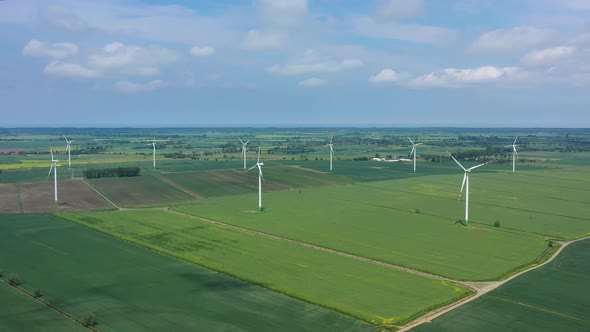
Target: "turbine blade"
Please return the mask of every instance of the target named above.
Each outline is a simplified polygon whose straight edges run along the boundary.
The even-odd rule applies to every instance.
[[[253,166],[247,169],[246,171],[249,171],[257,167],[259,165],[253,165]]]
[[[50,147],[50,150],[52,162],[54,160],[54,156],[52,151],[52,147]]]
[[[462,193],[466,182],[467,176],[467,171],[466,173],[465,171],[464,176],[461,187],[458,199],[459,200],[461,199]]]
[[[419,143],[415,144],[415,146],[418,146],[423,144],[425,143]]]
[[[514,145],[515,145],[518,138],[518,136],[517,136],[514,141],[513,144]]]
[[[416,147],[412,147],[412,149],[410,155],[411,156],[414,154],[416,149],[414,148]]]
[[[330,144],[332,144],[333,140],[333,136],[331,136],[330,140]]]
[[[471,171],[472,170],[488,164],[492,162],[493,161],[488,161],[488,162],[478,165],[472,167],[467,170]]]
[[[243,144],[247,145],[250,141],[247,141]]]
[[[412,138],[407,137],[409,141],[410,141],[413,146],[414,144],[414,142],[410,139]]]
[[[52,162],[52,165],[51,165],[49,170],[48,177],[50,176],[54,165]]]
[[[514,147],[514,152],[517,156],[518,154],[516,147]]]
[[[238,137],[237,136],[238,140],[242,143],[240,144],[244,144],[244,142]]]
[[[449,156],[456,162],[459,167],[465,171],[467,171],[467,169],[465,169],[461,163],[459,163],[449,152]]]
[[[260,176],[263,181],[264,179],[264,178],[261,166],[258,166],[259,170],[259,176]]]
[[[64,134],[64,137],[66,141],[67,143],[68,141],[68,140],[66,136]]]
[[[258,151],[257,163],[261,162],[260,161],[260,145]]]

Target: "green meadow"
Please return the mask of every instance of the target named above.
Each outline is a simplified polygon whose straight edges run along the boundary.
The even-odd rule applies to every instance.
[[[434,320],[416,327],[412,331],[435,332],[456,331],[504,331],[508,330],[537,331],[590,331],[590,301],[588,297],[588,282],[590,278],[590,239],[586,239],[570,245],[563,250],[558,257],[543,267],[525,274],[489,293]]]
[[[7,276],[13,273],[18,274],[22,287],[30,292],[37,288],[42,290],[43,300],[79,319],[87,312],[94,313],[98,323],[95,327],[101,331],[159,331],[171,329],[181,331],[253,331],[270,330],[293,331],[370,331],[372,326],[335,312],[190,264],[151,251],[54,216],[29,214],[30,215],[2,214],[0,218],[0,245],[11,250],[0,250],[0,267]],[[77,326],[46,307],[19,293],[4,283],[0,283],[0,331],[78,331]],[[454,287],[441,287],[440,294],[454,295]],[[89,213],[89,219],[98,214]]]
[[[375,324],[397,324],[402,323],[427,309],[456,300],[468,294],[468,290],[457,285],[334,254],[209,223],[175,213],[158,210],[112,211],[96,213],[65,213],[60,216],[125,240],[235,277],[306,301],[324,306]]]

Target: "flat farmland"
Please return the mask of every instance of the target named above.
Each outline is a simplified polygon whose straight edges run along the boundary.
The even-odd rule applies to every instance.
[[[0,213],[17,213],[20,211],[19,204],[19,197],[17,188],[17,184],[0,184]]]
[[[31,291],[39,287],[43,292],[45,301],[76,317],[81,317],[87,312],[95,313],[100,331],[161,331],[171,329],[181,331],[259,331],[266,330],[299,331],[367,331],[373,328],[369,325],[329,310],[316,306],[150,251],[53,216],[42,215],[5,214],[0,217],[0,259],[5,274],[18,273],[24,289]],[[10,331],[68,331],[68,324],[55,319],[34,303],[24,303],[9,292],[4,298],[5,286],[0,283],[0,293],[3,299],[0,303],[0,329]],[[28,327],[37,322],[40,326]]]
[[[558,257],[546,265],[540,268],[520,276],[495,290],[428,323],[423,324],[413,329],[413,331],[503,331],[510,330],[547,331],[590,331],[590,300],[587,293],[590,276],[590,239],[585,239],[571,244],[562,251]]]
[[[184,172],[182,173],[164,173],[163,176],[188,189],[200,195],[208,197],[215,197],[240,194],[251,192],[257,192],[258,188],[258,170],[251,170],[249,173],[242,170],[212,170],[210,171]],[[267,167],[263,168],[264,180],[263,185],[264,191],[270,191],[283,190],[293,188],[302,188],[308,186],[323,186],[339,184],[351,182],[343,178],[337,177],[315,171],[295,167],[283,166],[278,167]]]
[[[218,198],[201,201],[197,204],[174,207],[179,211],[249,228],[353,254],[462,280],[485,280],[495,278],[514,268],[531,262],[544,252],[548,244],[540,236],[461,226],[450,219],[445,220],[435,216],[395,207],[395,197],[382,205],[371,200],[376,189],[355,185],[334,187],[305,189],[301,191],[289,191],[269,193],[263,196],[264,213],[246,213],[255,208],[258,198],[254,195],[242,195],[231,198]],[[348,199],[341,196],[353,196]]]
[[[117,204],[124,207],[129,207],[146,206],[156,204],[193,199],[191,196],[169,184],[151,175],[144,175],[136,177],[100,178],[87,180],[89,183],[112,200]]]
[[[4,282],[0,282],[0,297],[3,301],[0,301],[0,331],[62,331],[66,332],[73,331],[88,331],[87,329],[68,319],[46,306],[23,294],[11,286]]]
[[[115,211],[95,213],[68,213],[61,216],[126,240],[236,277],[314,303],[322,305],[375,324],[396,324],[401,323],[426,310],[458,299],[468,294],[468,290],[458,285],[413,274],[371,263],[337,255],[295,244],[204,222],[197,219],[160,210],[141,210],[137,211]]]
[[[59,205],[56,209],[54,205],[54,181],[28,182],[20,183],[20,196],[24,212],[29,213],[67,211],[96,210],[115,208],[84,182],[80,180],[75,179],[73,180],[66,180],[58,181],[58,193]]]

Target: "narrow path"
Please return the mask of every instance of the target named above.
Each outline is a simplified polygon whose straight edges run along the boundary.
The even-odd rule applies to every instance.
[[[176,188],[193,197],[197,199],[205,199],[205,197],[201,196],[180,185],[165,177],[160,174],[153,174],[153,176],[167,183]]]
[[[24,212],[21,195],[20,188],[20,183],[16,183],[15,185],[17,194],[17,200],[19,211],[20,213],[24,213]]]
[[[565,242],[559,242],[561,246],[549,259],[542,263],[520,272],[506,279],[498,281],[488,282],[465,282],[464,284],[468,285],[472,288],[477,290],[477,293],[473,296],[464,299],[447,306],[435,310],[402,327],[398,331],[400,332],[407,331],[417,326],[427,322],[430,322],[434,319],[446,313],[470,302],[488,293],[523,274],[544,266],[556,258],[560,254],[562,250],[570,244],[579,241],[590,238],[590,235],[579,239]]]
[[[119,210],[126,210],[126,209],[121,207],[108,198],[108,197],[98,190],[87,181],[86,179],[82,178],[81,181],[85,183],[92,189],[97,193],[104,199],[112,205]]]

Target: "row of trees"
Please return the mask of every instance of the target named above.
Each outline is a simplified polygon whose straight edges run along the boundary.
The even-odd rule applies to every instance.
[[[87,178],[116,177],[129,177],[138,176],[140,173],[140,167],[119,167],[117,168],[106,168],[102,169],[90,168],[84,171],[84,176]]]

